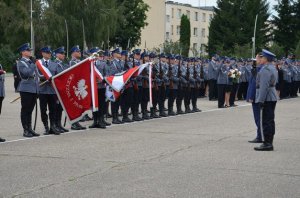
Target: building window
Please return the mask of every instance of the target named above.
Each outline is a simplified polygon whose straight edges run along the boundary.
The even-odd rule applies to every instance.
[[[176,29],[177,35],[180,35],[180,26],[177,26]]]
[[[178,9],[177,12],[177,18],[180,19],[181,17],[181,9]]]
[[[171,15],[172,13],[172,18],[174,18],[174,8],[172,8],[172,12]]]
[[[168,32],[166,32],[166,40],[169,40],[170,38],[170,33]]]
[[[195,16],[194,20],[197,21],[198,21],[198,12],[195,12]]]
[[[187,10],[186,13],[188,18],[190,19],[190,11]]]
[[[204,53],[206,51],[206,47],[205,44],[201,44],[201,53]]]
[[[209,20],[211,21],[213,17],[213,15],[211,14],[209,14]]]
[[[206,13],[203,13],[202,16],[202,21],[205,22],[206,22]]]
[[[171,27],[171,35],[174,35],[174,29],[172,24]]]
[[[201,34],[203,38],[204,36],[205,38],[205,28],[202,28]]]
[[[196,38],[198,35],[198,28],[194,28],[193,34]]]
[[[167,22],[170,22],[170,15],[167,15],[166,18],[167,18]]]

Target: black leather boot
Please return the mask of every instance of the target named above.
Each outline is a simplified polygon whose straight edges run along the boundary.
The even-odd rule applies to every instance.
[[[0,142],[5,142],[6,140],[0,137]]]
[[[33,137],[33,136],[29,130],[27,125],[24,125],[23,128],[24,128],[23,135],[24,137],[28,137],[29,138]]]
[[[117,113],[113,113],[112,117],[113,115],[113,118],[112,123],[115,124],[121,124],[123,123],[119,120],[118,115]]]
[[[155,108],[152,108],[150,109],[151,113],[151,117],[154,118],[159,118],[161,117],[157,115],[156,112]]]

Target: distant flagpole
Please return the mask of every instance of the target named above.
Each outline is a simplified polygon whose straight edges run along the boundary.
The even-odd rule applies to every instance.
[[[67,58],[70,58],[68,57],[69,47],[69,40],[68,27],[66,19],[65,20],[66,32],[67,46],[67,53],[66,51],[67,55]]]

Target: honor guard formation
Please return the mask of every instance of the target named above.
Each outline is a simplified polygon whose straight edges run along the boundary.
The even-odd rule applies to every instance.
[[[150,52],[145,50],[135,49],[131,51],[117,49],[104,51],[95,46],[85,53],[76,45],[70,49],[71,59],[67,63],[65,47],[60,47],[54,50],[49,46],[42,47],[40,51],[42,64],[50,71],[53,76],[79,63],[86,55],[90,56],[96,53],[95,66],[104,77],[111,76],[125,72],[134,67],[146,63],[153,63],[152,67],[147,67],[139,74],[128,81],[120,97],[113,102],[106,101],[106,92],[107,82],[97,80],[99,110],[92,113],[92,118],[86,115],[81,121],[72,124],[71,130],[83,130],[87,129],[79,123],[91,120],[94,122],[88,128],[99,128],[104,129],[111,124],[106,119],[112,116],[112,124],[121,124],[197,112],[201,112],[197,105],[197,99],[207,97],[211,101],[216,101],[218,108],[228,108],[237,106],[235,100],[245,100],[252,103],[254,117],[257,128],[257,134],[254,140],[248,142],[253,143],[263,143],[254,150],[273,150],[273,140],[275,132],[274,114],[277,100],[296,97],[299,92],[300,84],[300,61],[292,54],[285,58],[277,59],[274,54],[266,50],[258,54],[255,59],[246,59],[227,57],[222,57],[215,54],[210,60],[196,57],[184,57],[180,55]],[[58,99],[50,80],[46,80],[45,76],[38,70],[35,59],[32,55],[32,50],[29,44],[25,43],[18,48],[20,56],[13,68],[13,74],[15,82],[15,90],[20,93],[21,103],[21,122],[23,129],[23,136],[28,138],[41,135],[35,131],[36,121],[32,122],[32,115],[36,105],[39,101],[41,119],[45,129],[44,135],[52,134],[57,135],[70,131],[65,128],[66,118],[63,119],[63,109]],[[2,101],[5,97],[4,86],[5,72],[0,64],[0,112],[1,114]],[[148,93],[152,87],[152,96]],[[0,138],[1,143],[6,140]],[[153,80],[149,81],[149,76]],[[148,83],[152,82],[151,87]]]

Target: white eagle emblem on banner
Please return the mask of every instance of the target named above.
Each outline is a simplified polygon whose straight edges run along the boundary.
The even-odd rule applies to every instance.
[[[74,91],[76,96],[77,96],[78,100],[81,100],[85,98],[88,94],[89,93],[85,90],[89,87],[85,84],[85,80],[83,79],[79,80],[77,83],[77,87],[75,86],[73,86]]]

